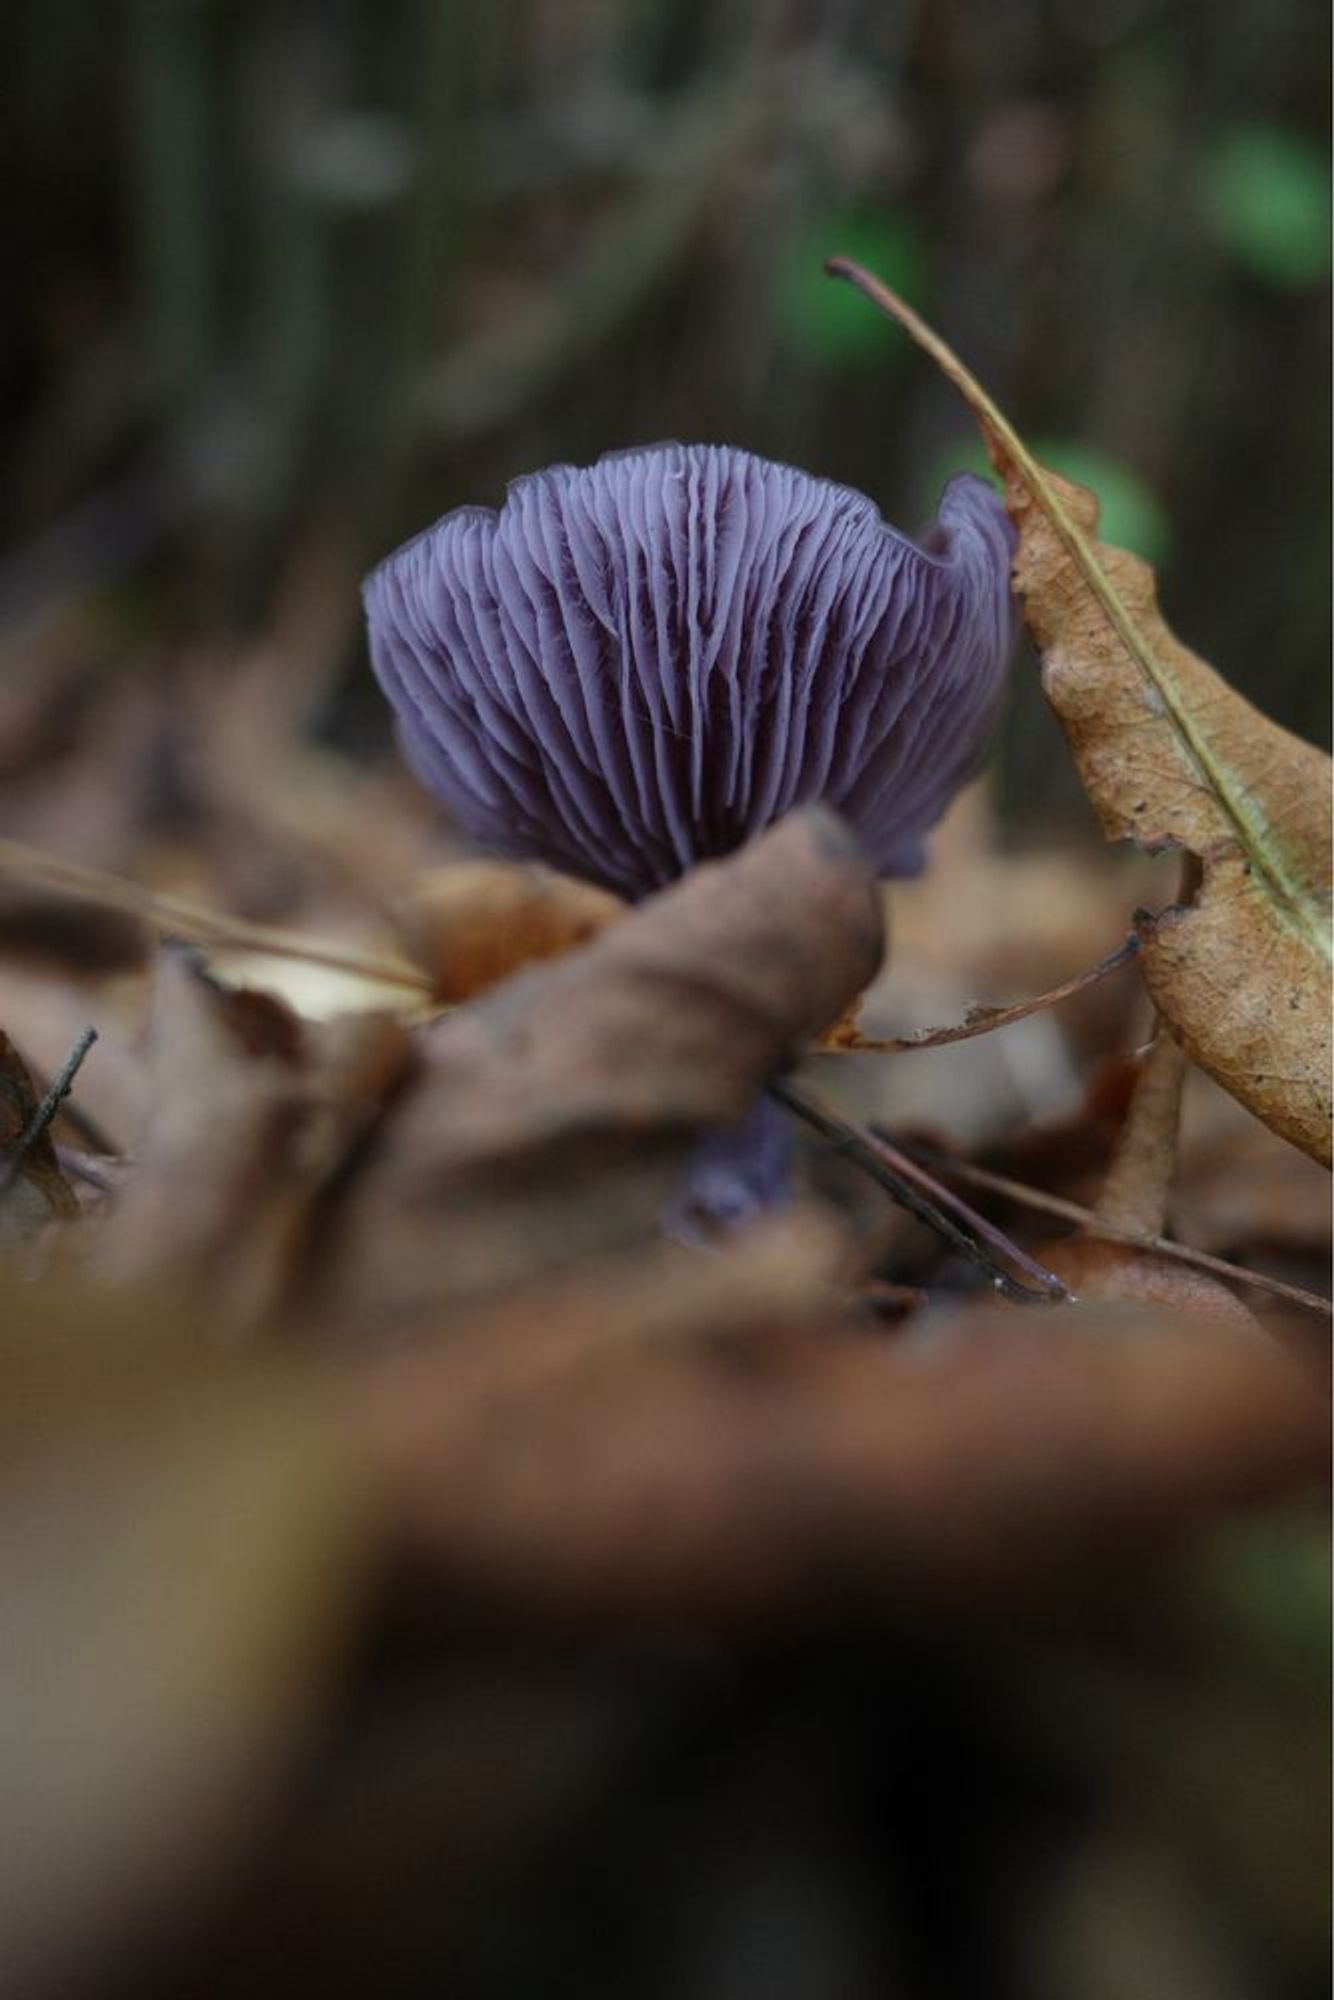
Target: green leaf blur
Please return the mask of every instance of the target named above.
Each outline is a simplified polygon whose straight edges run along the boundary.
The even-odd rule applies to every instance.
[[[1331,207],[1328,162],[1318,148],[1299,135],[1276,126],[1257,124],[1233,127],[1224,134],[1203,163],[1201,181],[1204,209],[1215,237],[1250,276],[1276,289],[1301,289],[1326,279],[1331,265]]]
[[[833,369],[874,362],[878,367],[900,365],[906,352],[889,327],[846,287],[830,283],[823,273],[823,261],[832,254],[845,254],[875,270],[886,282],[918,303],[929,302],[927,262],[920,235],[909,218],[889,210],[837,209],[819,213],[788,238],[780,253],[776,273],[775,322],[783,343],[793,354]]]

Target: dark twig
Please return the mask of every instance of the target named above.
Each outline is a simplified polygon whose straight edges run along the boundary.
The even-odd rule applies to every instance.
[[[946,1239],[985,1274],[995,1289],[1016,1302],[1051,1304],[1070,1297],[1061,1280],[1038,1264],[948,1189],[941,1186],[920,1166],[869,1129],[849,1120],[826,1102],[784,1078],[769,1084],[769,1094],[827,1139],[901,1206]],[[1035,1284],[1024,1284],[1003,1267],[1002,1258],[1035,1279]]]
[[[0,1166],[0,1195],[7,1189],[29,1151],[54,1120],[62,1101],[69,1092],[80,1066],[97,1037],[97,1030],[90,1025],[81,1032],[61,1068],[39,1101],[14,1145]]]
[[[917,1144],[911,1148],[913,1157],[972,1185],[997,1194],[1027,1208],[1072,1222],[1094,1237],[1146,1250],[1237,1284],[1278,1297],[1306,1311],[1328,1318],[1334,1311],[1334,1301],[1263,1273],[1258,1273],[1160,1235],[1143,1233],[1107,1222],[1086,1207]]]

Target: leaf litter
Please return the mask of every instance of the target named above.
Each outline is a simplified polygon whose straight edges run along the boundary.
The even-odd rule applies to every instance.
[[[110,869],[30,853],[43,824],[13,813],[0,912],[0,1020],[29,1061],[5,1054],[0,1221],[20,1239],[0,1279],[0,1565],[12,1642],[3,1651],[9,1839],[0,1946],[5,1991],[375,1992],[390,1962],[483,1978],[498,1910],[544,1947],[570,1888],[667,1936],[698,1901],[680,1855],[717,1851],[719,1824],[766,1824],[762,1887],[821,1879],[811,1828],[864,1826],[868,1769],[886,1778],[873,1877],[895,1886],[964,1770],[997,1802],[993,1848],[1026,1856],[1001,1950],[1018,1967],[1062,1885],[1011,1774],[1040,1773],[1068,1849],[1100,1884],[1151,1865],[1169,1901],[1208,1847],[1247,1951],[1275,1938],[1295,1966],[1318,1956],[1320,1921],[1297,1893],[1317,1844],[1286,1774],[1320,1760],[1306,1679],[1278,1706],[1228,1617],[1268,1634],[1280,1618],[1222,1538],[1240,1518],[1303,1546],[1328,1453],[1313,1319],[1300,1337],[1247,1278],[1311,1300],[1329,1243],[1303,1158],[1189,1077],[1187,1147],[1175,1147],[1176,1042],[1161,1036],[1099,1117],[1077,1093],[1041,1128],[1007,1035],[1085,1076],[1151,1030],[1133,965],[1074,980],[1124,927],[1126,874],[1000,852],[984,810],[940,908],[905,925],[883,974],[884,896],[837,822],[806,814],[633,911],[564,878],[450,858],[409,792],[310,767],[302,702],[268,713],[259,670],[211,688],[203,712],[222,743],[269,732],[264,787],[220,755],[197,799],[189,842],[163,840],[131,786],[96,805]],[[664,1241],[658,1219],[698,1135],[776,1083],[907,1160],[981,1190],[990,1255],[1078,1270],[1079,1303],[1001,1304],[953,1236],[901,1213],[837,1143],[804,1147],[801,1202],[786,1216],[700,1253]],[[912,979],[912,922],[926,922],[937,1019],[995,1007],[994,1034],[923,1047],[910,1066],[933,1116],[906,1115],[901,1066],[866,1051],[832,1063],[817,1044],[870,987],[873,1010]],[[1198,1217],[1218,1292],[1142,1294],[1126,1274]],[[101,1037],[63,1106],[18,1150],[84,1021]],[[982,1899],[953,1840],[929,1881],[980,1926]],[[1275,1794],[1296,1803],[1257,1858],[1242,1833]],[[289,973],[299,964],[355,982],[336,1011]],[[1051,1191],[995,1169],[1026,1146],[1057,1178]],[[1013,1196],[1064,1203],[1070,1238],[1025,1219]],[[1292,1163],[1280,1227],[1260,1199],[1277,1154]],[[310,816],[258,796],[290,772],[293,798],[339,799]],[[1208,1828],[1187,1813],[1192,1769],[1211,1773]],[[1090,1283],[1097,1231],[1130,1251]],[[1003,884],[1022,883],[1017,918],[987,928]],[[875,1919],[909,1950],[897,1889]],[[1161,975],[1151,997],[1195,1056]],[[105,783],[90,739],[82,784]]]

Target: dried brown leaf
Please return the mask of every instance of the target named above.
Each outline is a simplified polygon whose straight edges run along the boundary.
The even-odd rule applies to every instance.
[[[482,1405],[482,1421],[461,1423],[431,1356],[397,1361],[382,1396],[359,1387],[408,1541],[452,1587],[559,1616],[706,1615],[731,1623],[758,1615],[808,1613],[841,1598],[883,1602],[906,1592],[972,1604],[978,1592],[1081,1576],[1112,1547],[1136,1563],[1205,1511],[1294,1490],[1322,1477],[1328,1449],[1323,1401],[1281,1351],[1255,1330],[1124,1308],[1082,1306],[1033,1317],[994,1307],[942,1325],[931,1341],[889,1345],[843,1329],[655,1351],[633,1366],[544,1375],[535,1391],[515,1376]]]
[[[973,1163],[941,1154],[919,1144],[913,1146],[913,1155],[953,1179],[987,1190],[1022,1208],[1057,1217],[1091,1234],[1153,1254],[1155,1258],[1180,1263],[1275,1298],[1326,1321],[1331,1315],[1329,1298],[1284,1281],[1271,1274],[1230,1264],[1212,1254],[1166,1237],[1141,1237],[1135,1232],[1123,1232],[1111,1223],[1104,1223],[1094,1211],[1040,1188],[1033,1187]]]
[[[408,953],[431,977],[436,998],[443,1002],[464,1002],[530,963],[546,961],[578,948],[626,913],[626,904],[609,892],[542,866],[475,860],[435,871],[421,880],[404,906],[400,923]]]
[[[657,1353],[827,1330],[843,1305],[853,1245],[827,1214],[798,1208],[760,1222],[705,1257],[665,1239],[627,1256],[602,1259],[578,1271],[559,1274],[449,1313],[442,1324],[440,1314],[407,1332],[393,1352],[355,1349],[353,1399],[374,1427],[382,1410],[399,1449],[406,1449],[410,1407],[421,1415],[417,1442],[425,1456],[449,1449],[456,1438],[467,1439],[484,1411],[506,1396],[540,1396],[543,1385],[586,1371],[633,1369]]]
[[[311,1206],[375,1117],[403,1071],[407,1048],[404,1029],[390,1016],[349,1016],[321,1028],[302,1022],[272,995],[219,986],[191,954],[175,949],[162,955],[148,1039],[149,1108],[133,1159],[99,1243],[98,1269],[118,1282],[147,1277],[191,1295],[205,1285],[214,1309],[245,1325],[262,1318],[284,1295],[303,1246]]]
[[[1171,635],[1156,607],[1152,571],[1135,557],[1097,544],[1097,562],[1159,671],[1153,678],[1129,649],[1018,466],[992,441],[1006,479],[1007,504],[1021,536],[1014,579],[1043,662],[1043,686],[1065,730],[1088,793],[1110,838],[1133,837],[1150,846],[1180,845],[1199,859],[1203,876],[1195,902],[1138,918],[1144,974],[1150,993],[1191,1057],[1274,1129],[1328,1165],[1330,1158],[1330,759],[1271,722]],[[1094,496],[1047,475],[1061,507],[1091,541],[1098,516]]]
[[[1098,1217],[1120,1229],[1150,1235],[1164,1231],[1175,1167],[1181,1100],[1187,1066],[1183,1051],[1166,1033],[1159,1032],[1142,1059],[1114,1155],[1097,1204]]]
[[[838,258],[829,265],[907,329],[963,394],[980,425],[1020,538],[1014,580],[1043,663],[1043,685],[1063,727],[1092,803],[1109,837],[1183,848],[1199,860],[1203,878],[1195,902],[1139,919],[1143,973],[1157,1007],[1193,1059],[1281,1135],[1328,1165],[1331,1158],[1331,763],[1326,754],[1265,718],[1170,632],[1158,609],[1153,572],[1140,558],[1096,542],[1098,506],[1094,495],[1042,468],[961,362],[901,300],[858,267]]]
[[[289,1167],[305,1104],[300,1026],[276,1000],[255,1004],[214,986],[192,954],[168,949],[160,960],[148,1038],[148,1110],[133,1147],[134,1160],[100,1246],[104,1274],[121,1282],[150,1276],[185,1287],[235,1287],[241,1268],[254,1263],[257,1223],[277,1181]]]
[[[518,976],[479,1001],[416,1032],[422,1072],[389,1113],[372,1150],[331,1209],[313,1263],[313,1296],[322,1313],[354,1320],[410,1314],[651,1237],[700,1127],[740,1117],[766,1081],[867,982],[881,952],[881,904],[871,870],[840,821],[820,811],[794,816],[730,860],[704,866],[606,931],[575,956]]]
[[[1119,1243],[1088,1237],[1042,1243],[1036,1253],[1062,1278],[1079,1301],[1114,1300],[1161,1308],[1183,1315],[1197,1315],[1220,1322],[1257,1327],[1255,1316],[1218,1278],[1155,1253]]]
[[[1143,1058],[1096,1210],[1097,1221],[1119,1232],[1149,1237],[1163,1234],[1175,1165],[1182,1090],[1188,1062],[1182,1048],[1162,1030]],[[1215,1277],[1142,1248],[1095,1237],[1081,1237],[1042,1246],[1041,1255],[1078,1297],[1124,1299],[1248,1325],[1257,1324],[1247,1307]]]
[[[1247,1117],[1235,1103],[1201,1078],[1199,1088],[1188,1093],[1184,1120],[1180,1172],[1173,1204],[1173,1222],[1184,1239],[1207,1250],[1231,1257],[1254,1252],[1308,1260],[1313,1270],[1329,1270],[1331,1209],[1329,1180],[1315,1163],[1281,1142],[1261,1124]]]

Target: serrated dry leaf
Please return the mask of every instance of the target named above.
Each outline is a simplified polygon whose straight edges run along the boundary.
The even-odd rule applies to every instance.
[[[1194,903],[1137,919],[1145,984],[1189,1055],[1275,1130],[1327,1165],[1330,1160],[1330,759],[1267,719],[1170,634],[1157,608],[1152,571],[1135,556],[1096,544],[1096,561],[1156,665],[1155,677],[1133,656],[1044,507],[998,440],[992,448],[1006,480],[1007,505],[1021,535],[1014,578],[1043,658],[1043,686],[1065,731],[1088,794],[1110,838],[1132,837],[1149,846],[1180,845],[1199,859],[1203,879]],[[1048,482],[1065,512],[1091,542],[1097,524],[1095,497],[1049,474]]]
[[[1270,721],[1171,634],[1157,607],[1153,570],[1134,555],[1095,542],[1098,508],[1094,495],[1039,466],[1001,413],[950,350],[893,293],[855,265],[838,258],[829,265],[904,327],[964,395],[1005,484],[1006,504],[1020,536],[1014,580],[1043,663],[1043,683],[1107,835],[1154,847],[1179,846],[1198,858],[1203,880],[1195,902],[1139,919],[1143,971],[1155,1004],[1191,1057],[1275,1130],[1327,1165],[1331,1159],[1331,760]]]

